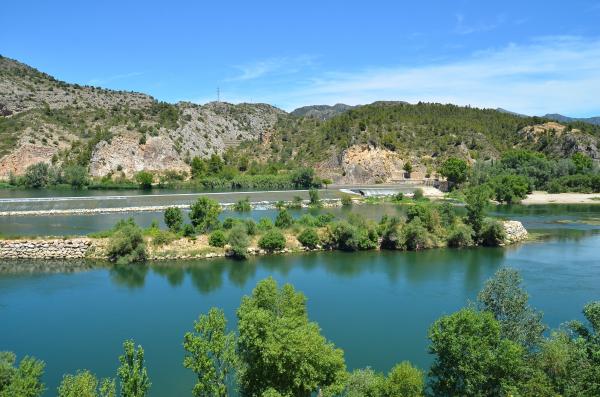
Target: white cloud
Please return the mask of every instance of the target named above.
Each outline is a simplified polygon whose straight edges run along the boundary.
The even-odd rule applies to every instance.
[[[500,107],[525,114],[544,114],[548,112],[559,112],[575,116],[582,115],[600,114],[600,41],[566,36],[535,39],[526,45],[510,44],[502,48],[477,52],[463,60],[416,67],[402,66],[387,68],[373,68],[355,72],[330,72],[313,79],[310,83],[286,88],[285,92],[271,92],[259,100],[280,104],[287,109],[309,104],[332,104],[340,102],[351,104],[368,103],[377,100],[403,100],[411,102],[426,101],[495,108]]]
[[[287,57],[271,58],[257,61],[241,65],[234,66],[234,68],[239,70],[240,73],[236,76],[226,79],[227,82],[252,80],[274,74],[283,75],[296,73],[304,68],[312,65],[314,59],[312,56],[304,55],[303,56],[293,57]]]
[[[454,32],[461,35],[465,35],[490,31],[495,29],[499,27],[505,20],[505,16],[501,14],[497,16],[493,22],[484,22],[480,21],[474,24],[467,24],[465,16],[458,12],[455,16],[456,20],[456,24]]]

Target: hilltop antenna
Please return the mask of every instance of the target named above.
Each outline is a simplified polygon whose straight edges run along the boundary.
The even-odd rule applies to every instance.
[[[217,102],[220,102],[220,87],[217,87]]]

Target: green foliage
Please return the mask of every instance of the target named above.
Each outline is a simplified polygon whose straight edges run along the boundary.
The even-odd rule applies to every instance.
[[[285,237],[280,230],[276,229],[269,230],[259,239],[258,244],[259,247],[268,251],[282,250],[286,246],[286,241]]]
[[[420,397],[424,395],[424,375],[422,371],[414,367],[409,362],[405,361],[394,366],[388,375],[385,384],[385,397]]]
[[[236,365],[235,342],[235,335],[231,332],[227,333],[226,327],[227,323],[223,311],[212,307],[207,314],[200,315],[199,319],[194,324],[194,331],[185,333],[183,345],[186,353],[183,363],[184,367],[190,369],[196,374],[197,380],[192,393],[195,397],[213,396],[218,397],[228,397],[229,377]]]
[[[49,182],[49,168],[48,164],[40,162],[27,167],[24,177],[24,183],[26,187],[31,188],[42,188],[47,186]]]
[[[446,177],[449,182],[453,185],[460,184],[466,181],[468,172],[468,166],[465,160],[459,159],[455,157],[450,157],[444,162],[439,170],[439,172],[442,176]]]
[[[159,229],[153,234],[152,243],[155,246],[161,246],[166,245],[170,243],[176,239],[178,237],[169,231],[164,231]]]
[[[45,392],[45,386],[41,379],[43,375],[45,366],[44,362],[27,356],[22,359],[18,367],[15,367],[16,357],[12,352],[0,352],[0,397],[39,397]]]
[[[69,165],[63,169],[63,176],[64,182],[70,185],[76,189],[80,189],[88,185],[89,182],[87,174],[87,170],[85,167],[78,165]]]
[[[480,235],[485,216],[485,211],[489,203],[490,192],[488,187],[484,185],[469,189],[466,193],[466,207],[467,213],[466,222],[473,230],[476,236]]]
[[[320,243],[320,239],[318,234],[316,230],[312,228],[305,228],[297,237],[298,241],[304,246],[310,249],[315,249]]]
[[[312,187],[309,191],[309,202],[311,206],[318,206],[322,203],[320,203],[319,193],[317,189],[313,188]]]
[[[413,199],[417,201],[420,200],[422,200],[424,198],[424,194],[423,189],[419,188],[417,188],[413,193]]]
[[[234,210],[240,212],[248,212],[252,210],[250,202],[249,197],[245,197],[247,198],[241,199],[234,204]]]
[[[506,395],[506,388],[517,385],[524,369],[523,350],[520,345],[509,340],[501,338],[500,326],[490,312],[478,312],[474,309],[468,308],[438,319],[430,329],[428,335],[431,342],[429,352],[435,356],[429,372],[429,386],[434,395],[449,396],[495,396]]]
[[[583,173],[587,172],[592,169],[593,165],[593,160],[587,155],[583,153],[579,152],[576,152],[571,158],[576,168],[578,174],[579,173]]]
[[[505,268],[497,271],[493,278],[488,280],[478,295],[477,300],[479,309],[483,311],[489,311],[500,324],[501,336],[521,345],[525,348],[531,350],[537,347],[546,328],[542,321],[542,314],[532,309],[528,304],[528,295],[522,287],[522,279],[519,273],[513,269]]]
[[[281,289],[271,277],[258,283],[251,296],[244,297],[237,312],[239,334],[237,347],[240,363],[238,375],[241,394],[259,396],[271,388],[281,395],[300,397],[308,397],[320,389],[324,397],[336,395],[342,392],[346,375],[343,352],[323,337],[317,324],[309,321],[306,309],[306,298],[287,283]]]
[[[399,247],[409,250],[415,251],[434,247],[434,241],[433,237],[424,225],[422,221],[418,217],[404,225],[400,238]]]
[[[274,226],[273,221],[272,223],[271,219],[263,217],[264,218],[260,218],[258,223],[257,226],[258,230],[262,231],[266,231],[272,229]]]
[[[128,340],[123,343],[124,354],[119,357],[120,366],[117,372],[120,382],[120,393],[121,397],[145,397],[150,389],[151,384],[144,361],[144,351],[142,346],[138,345],[136,350],[134,340]]]
[[[376,228],[374,225],[363,220],[355,220],[351,223],[350,221],[342,221],[332,224],[329,228],[330,240],[330,244],[342,250],[348,251],[369,250],[377,247],[378,240],[378,236]]]
[[[141,189],[151,189],[152,187],[153,178],[154,178],[152,173],[145,171],[140,171],[135,175],[135,179],[137,183],[138,183]]]
[[[281,210],[280,210],[275,220],[275,226],[282,229],[289,228],[294,222],[294,220],[292,216],[287,210],[283,209]]]
[[[473,232],[472,228],[467,225],[461,223],[454,226],[450,231],[447,239],[447,243],[449,247],[456,248],[465,248],[474,245],[473,236]]]
[[[196,232],[195,228],[190,224],[185,224],[183,227],[182,232],[184,236],[190,238],[195,236]]]
[[[184,221],[183,217],[183,213],[181,209],[177,207],[170,207],[165,210],[164,215],[164,221],[167,226],[172,232],[177,233],[181,230]]]
[[[120,222],[115,226],[114,231],[110,238],[107,250],[107,254],[110,261],[115,262],[120,265],[125,264],[142,261],[146,260],[146,248],[141,229],[131,219],[128,221]]]
[[[243,259],[247,258],[248,254],[247,250],[249,246],[250,242],[248,236],[246,226],[237,224],[239,225],[234,226],[229,233],[228,242],[230,246],[231,250],[231,254],[233,258],[239,259]]]
[[[410,162],[406,162],[405,164],[404,162],[403,169],[404,171],[409,174],[412,173],[413,168],[411,163]]]
[[[191,205],[191,211],[189,215],[192,224],[198,231],[204,232],[215,228],[218,224],[218,217],[221,211],[221,207],[217,201],[204,197],[199,197],[195,203]]]
[[[503,202],[510,204],[517,202],[526,197],[530,189],[528,181],[526,177],[519,175],[508,174],[508,175],[497,176],[490,181],[496,201]]]
[[[313,187],[316,185],[315,180],[315,174],[313,168],[300,168],[296,170],[292,173],[291,180],[295,187],[301,189],[299,188],[304,188],[304,189]]]
[[[352,204],[352,198],[350,194],[343,194],[341,198],[341,202],[342,206],[351,206]]]
[[[382,397],[387,394],[386,391],[386,380],[383,375],[375,372],[370,368],[358,369],[349,374],[346,384],[344,396],[349,397]]]
[[[116,393],[116,386],[114,380],[110,379],[104,379],[100,381],[90,372],[87,370],[79,371],[74,375],[70,374],[64,375],[64,376],[58,388],[58,397],[115,397]]]
[[[214,230],[209,236],[209,237],[208,241],[210,246],[217,247],[224,247],[227,241],[227,239],[224,232],[220,230]]]
[[[503,226],[500,222],[493,220],[486,220],[483,225],[481,230],[480,237],[481,242],[484,246],[488,246],[492,247],[497,246],[503,244],[506,238],[506,234]]]

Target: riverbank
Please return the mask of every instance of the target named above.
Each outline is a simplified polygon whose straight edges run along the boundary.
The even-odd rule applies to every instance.
[[[86,258],[104,260],[108,259],[107,249],[109,242],[109,238],[40,238],[38,239],[22,239],[0,240],[0,259],[81,259]],[[192,239],[188,238],[180,238],[163,245],[157,245],[153,244],[152,238],[146,238],[147,258],[151,260],[202,259],[233,256],[233,254],[228,245],[221,247],[210,246],[208,235],[200,235]],[[255,236],[251,239],[247,252],[250,256],[312,251],[321,251],[331,249],[321,245],[311,248],[303,246],[293,233],[285,233],[285,247],[281,249],[270,251],[263,249],[258,246],[259,237]],[[503,221],[502,224],[506,237],[503,245],[509,245],[527,240],[528,232],[519,221]]]
[[[600,193],[549,193],[541,191],[534,191],[521,201],[521,204],[528,205],[553,204],[600,204]]]

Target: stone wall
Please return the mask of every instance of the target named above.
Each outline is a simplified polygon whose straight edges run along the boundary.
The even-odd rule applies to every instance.
[[[14,259],[18,258],[27,259],[76,259],[85,257],[91,245],[91,239],[79,238],[77,239],[63,239],[31,240],[0,240],[0,259]]]

